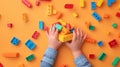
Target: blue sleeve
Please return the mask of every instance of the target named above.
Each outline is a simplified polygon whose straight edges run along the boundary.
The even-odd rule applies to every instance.
[[[74,60],[74,61],[76,65],[76,67],[91,67],[91,65],[85,57],[84,55],[81,55]]]
[[[45,52],[44,57],[43,57],[41,62],[40,67],[53,67],[54,62],[56,58],[57,52],[57,51],[51,48],[47,48],[47,50]]]

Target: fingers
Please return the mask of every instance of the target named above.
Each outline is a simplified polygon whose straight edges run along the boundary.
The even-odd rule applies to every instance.
[[[52,26],[51,24],[49,31],[49,34],[52,30]]]
[[[74,29],[73,33],[73,37],[72,41],[75,41],[77,39],[76,35],[76,31]]]
[[[55,36],[58,37],[58,30],[56,28],[55,32]]]
[[[85,34],[82,39],[82,44],[84,42],[87,37],[87,34]]]
[[[48,31],[44,31],[46,32],[46,36],[48,37],[49,33]]]
[[[55,23],[52,27],[52,33],[55,33]]]

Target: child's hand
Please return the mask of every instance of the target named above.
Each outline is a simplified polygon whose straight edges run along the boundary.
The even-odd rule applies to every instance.
[[[57,47],[60,47],[62,43],[59,41],[58,40],[58,30],[55,29],[55,23],[53,26],[52,24],[49,30],[50,31],[46,31],[46,34],[48,38],[48,47],[52,48],[56,50],[59,48]]]
[[[80,49],[82,45],[82,44],[86,38],[88,36],[84,35],[84,37],[82,31],[81,32],[78,28],[77,30],[73,32],[73,38],[71,42],[67,42],[65,43],[71,50],[75,58],[78,58],[76,57],[80,56],[81,52]]]

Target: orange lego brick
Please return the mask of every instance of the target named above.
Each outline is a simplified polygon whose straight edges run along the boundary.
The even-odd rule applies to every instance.
[[[87,37],[85,41],[89,43],[94,43],[92,44],[96,43],[96,40],[89,37]]]
[[[3,56],[7,58],[15,58],[19,57],[19,53],[17,52],[10,52],[6,53],[3,53]]]
[[[105,13],[103,18],[107,19],[111,16],[107,14],[106,14]]]
[[[63,16],[62,13],[58,13],[56,18],[59,19]]]
[[[85,24],[88,29],[89,27],[91,24],[91,23],[86,21]]]

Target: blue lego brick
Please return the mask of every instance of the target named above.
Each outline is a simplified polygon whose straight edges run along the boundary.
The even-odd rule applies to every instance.
[[[103,42],[101,41],[100,40],[97,44],[99,45],[97,46],[103,46]]]
[[[96,2],[91,2],[91,9],[94,10],[96,9]]]
[[[70,33],[73,33],[74,29],[73,27],[70,31]]]
[[[36,46],[35,42],[34,44],[30,39],[24,44],[31,50],[33,50]]]
[[[44,29],[44,22],[43,21],[39,21],[39,29],[42,30]]]
[[[59,24],[56,24],[55,27],[58,31],[61,31],[63,27]]]
[[[11,41],[12,44],[16,46],[19,44],[20,40],[18,38],[14,37],[13,37]]]
[[[108,6],[110,6],[117,0],[108,0],[107,3]]]
[[[92,15],[97,21],[100,21],[101,19],[101,17],[95,12],[93,12]]]

